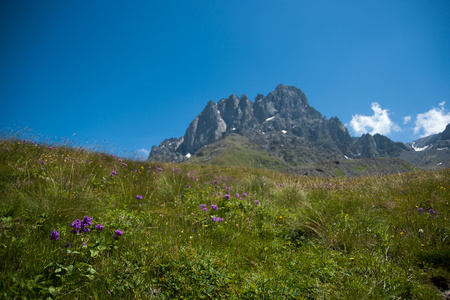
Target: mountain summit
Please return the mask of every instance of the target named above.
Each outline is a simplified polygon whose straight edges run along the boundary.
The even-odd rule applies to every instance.
[[[149,157],[150,161],[182,162],[186,160],[196,160],[192,157],[206,156],[212,159],[213,153],[205,150],[209,148],[223,148],[226,143],[214,146],[222,140],[238,135],[244,139],[233,138],[233,148],[250,149],[276,160],[281,164],[289,167],[319,162],[325,160],[342,160],[352,158],[368,158],[390,156],[397,156],[404,151],[412,151],[411,148],[401,143],[396,143],[381,135],[364,135],[355,142],[342,122],[336,117],[328,119],[310,105],[306,95],[296,87],[281,84],[266,96],[259,94],[253,103],[245,94],[239,98],[233,94],[227,98],[222,99],[217,103],[211,100],[207,104],[204,110],[192,121],[183,137],[165,140],[158,146],[153,146]],[[245,142],[245,148],[236,147],[237,140]],[[218,152],[222,155],[230,149],[222,149]]]

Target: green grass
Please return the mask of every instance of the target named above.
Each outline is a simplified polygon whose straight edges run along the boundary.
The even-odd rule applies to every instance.
[[[286,165],[283,161],[272,156],[260,146],[253,144],[245,137],[235,134],[229,134],[224,138],[205,147],[196,152],[196,154],[188,160],[189,163],[196,164],[206,164],[222,166],[234,166],[260,168],[271,169],[280,171],[286,169]]]
[[[128,160],[68,147],[50,147],[17,140],[1,140],[0,148],[0,297],[6,299],[81,298],[106,299],[400,299],[442,299],[441,291],[431,282],[450,280],[450,225],[449,219],[450,170],[406,173],[399,175],[352,178],[320,178],[293,176],[269,170],[182,164],[158,164]],[[91,232],[71,233],[73,220],[92,217]],[[60,234],[59,240],[50,240],[50,234],[55,228]],[[213,222],[211,216],[223,218],[223,222]],[[105,228],[99,232],[93,228],[101,223]],[[113,233],[118,229],[124,232],[119,238]],[[200,204],[205,204],[208,210],[202,211]],[[213,210],[211,205],[217,205],[219,210]],[[224,194],[232,196],[227,201]]]

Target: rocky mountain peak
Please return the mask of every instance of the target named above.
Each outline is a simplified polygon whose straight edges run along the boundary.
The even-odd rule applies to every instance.
[[[401,143],[395,143],[386,137],[379,135],[364,135],[354,143],[347,129],[337,117],[327,118],[310,106],[306,95],[296,87],[281,84],[266,96],[258,94],[253,102],[245,95],[239,97],[234,94],[217,102],[210,100],[204,109],[191,123],[182,138],[161,143],[159,147],[153,147],[148,159],[155,160],[168,157],[173,161],[180,162],[187,159],[202,147],[209,145],[231,134],[237,134],[244,137],[248,142],[265,151],[275,158],[279,159],[288,165],[295,165],[333,159],[367,158],[389,156],[398,156],[400,152],[411,150]]]
[[[445,129],[441,134],[441,139],[444,140],[450,140],[450,123],[448,124],[447,125]]]
[[[180,148],[183,155],[194,152],[201,147],[211,143],[220,138],[221,138],[226,131],[227,126],[221,115],[216,103],[214,101],[210,100],[205,108],[190,124],[184,136],[184,142]]]

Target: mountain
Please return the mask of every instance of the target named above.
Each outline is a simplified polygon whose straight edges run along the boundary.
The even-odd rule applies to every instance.
[[[400,158],[423,169],[430,170],[435,170],[450,167],[450,124],[448,124],[443,132],[422,138],[407,144],[408,147],[414,151],[403,152],[398,156]]]
[[[409,153],[415,153],[414,146],[393,141],[382,135],[365,134],[359,138],[352,138],[343,123],[336,116],[328,119],[310,105],[306,95],[298,88],[281,84],[266,96],[259,94],[253,103],[246,95],[238,97],[234,94],[217,102],[210,100],[203,111],[192,121],[183,137],[164,140],[159,146],[153,146],[149,157],[149,161],[179,162],[223,164],[266,167],[276,169],[284,168],[294,170],[299,167],[326,161],[342,161],[354,159],[389,157],[408,157]]]

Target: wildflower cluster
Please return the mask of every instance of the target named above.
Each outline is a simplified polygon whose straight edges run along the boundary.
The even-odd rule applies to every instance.
[[[208,209],[205,204],[201,204],[200,206],[203,211],[208,211]]]
[[[436,213],[436,211],[435,210],[430,208],[428,211],[428,212],[430,215],[431,216],[435,217],[436,215],[439,216],[440,214],[441,213]],[[423,214],[424,213],[424,209],[422,207],[418,207],[417,210],[419,214]]]
[[[90,227],[92,224],[92,218],[87,215],[81,219],[77,219],[71,223],[71,227],[72,227],[71,233],[78,234],[84,232],[89,232],[91,231]],[[58,231],[55,229],[51,232],[50,236],[50,240],[52,240],[56,241],[60,239],[60,235]],[[117,240],[119,239],[119,237],[123,235],[123,231],[122,231],[118,229],[114,232],[113,238]],[[98,223],[95,227],[94,229],[98,232],[104,230],[104,226],[102,224]],[[69,248],[70,247],[69,242],[62,246],[65,248]],[[85,242],[82,246],[86,246]]]
[[[223,218],[219,217],[212,216],[211,219],[211,221],[216,222],[222,222],[223,220]]]
[[[72,231],[70,232],[77,234],[81,232],[90,232],[90,230],[89,226],[92,225],[92,218],[86,215],[83,219],[84,220],[78,219],[76,219],[73,223],[72,221],[71,227],[75,229],[70,230]]]

